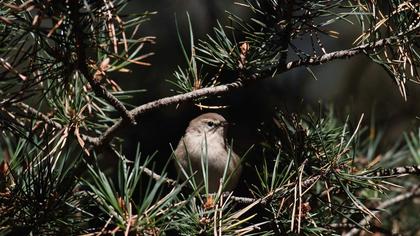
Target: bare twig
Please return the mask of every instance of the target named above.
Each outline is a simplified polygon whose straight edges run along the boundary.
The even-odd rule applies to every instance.
[[[52,120],[46,115],[34,108],[22,102],[19,102],[17,105],[25,112],[30,114],[34,116],[36,118],[42,120],[46,123],[50,125],[59,130],[60,130],[64,127],[61,124]]]
[[[366,50],[370,50],[376,48],[382,47],[389,44],[393,41],[391,38],[387,38],[379,40],[374,43],[365,44],[360,46],[349,49],[337,51],[325,54],[321,56],[315,57],[309,57],[287,63],[286,67],[288,70],[296,67],[305,66],[319,65],[336,59],[346,59],[362,53],[366,53]]]
[[[7,70],[17,75],[20,79],[25,81],[26,79],[27,81],[27,76],[26,76],[22,74],[18,71],[8,62],[4,59],[0,57],[0,66],[1,66]],[[2,19],[5,19],[3,16]]]
[[[224,93],[238,88],[243,87],[243,82],[239,81],[228,84],[216,86],[215,87],[205,88],[182,94],[164,98],[150,102],[135,108],[129,112],[136,120],[143,114],[156,109],[173,104],[177,104],[183,102],[189,101],[198,98],[213,95]],[[125,127],[128,123],[121,119],[115,123],[99,137],[90,139],[89,141],[96,146],[102,146],[110,141],[116,134],[121,128]]]
[[[412,198],[415,197],[420,196],[420,185],[416,185],[408,192],[399,195],[393,198],[387,200],[381,203],[377,208],[378,209],[385,209],[393,205]],[[372,219],[373,218],[371,215],[367,215],[362,221],[360,221],[358,225],[362,226],[366,226]],[[353,229],[347,233],[343,235],[347,236],[351,236],[356,235],[360,232],[361,228],[353,228]],[[382,211],[378,211],[373,214],[378,215]]]
[[[242,204],[249,204],[253,203],[257,201],[261,201],[258,203],[264,205],[267,203],[267,200],[262,198],[257,198],[243,197],[233,196],[233,195],[229,198],[235,202]],[[232,193],[230,192],[225,192],[221,195],[223,195],[223,197],[227,197]]]
[[[286,71],[296,67],[305,66],[309,66],[318,65],[337,59],[346,59],[357,55],[363,53],[367,54],[367,51],[383,47],[387,45],[392,45],[393,43],[397,43],[402,42],[401,37],[417,31],[420,26],[420,24],[415,27],[410,28],[405,32],[392,37],[390,37],[378,40],[375,42],[365,44],[355,47],[349,49],[341,50],[329,53],[323,55],[318,57],[314,56],[290,62],[286,66]]]
[[[420,165],[415,166],[415,165],[411,166],[406,166],[389,168],[385,169],[381,169],[368,173],[365,174],[368,176],[389,177],[395,177],[404,176],[409,174],[420,175]]]
[[[145,173],[149,176],[157,181],[160,180],[162,180],[167,184],[171,186],[175,186],[176,185],[176,181],[172,179],[165,177],[162,176],[158,174],[146,167],[142,166],[143,167],[140,167],[144,173]]]
[[[88,68],[86,68],[82,70],[82,72],[92,87],[96,95],[103,98],[115,108],[120,114],[123,119],[128,121],[129,122],[133,125],[137,124],[136,123],[134,118],[132,115],[120,101],[110,92],[102,85],[97,81],[93,79],[87,69]]]

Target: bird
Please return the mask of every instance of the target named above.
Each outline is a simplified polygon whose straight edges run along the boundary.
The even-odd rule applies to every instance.
[[[220,180],[223,176],[226,165],[229,159],[226,177],[229,179],[224,189],[226,191],[232,191],[236,186],[240,178],[242,169],[241,167],[240,158],[229,146],[226,141],[228,123],[224,117],[216,113],[205,113],[191,120],[186,130],[184,135],[180,140],[177,147],[173,153],[177,161],[176,166],[177,172],[181,179],[185,180],[186,176],[183,174],[183,170],[190,175],[195,172],[194,177],[196,184],[203,184],[203,166],[205,170],[206,156],[208,163],[208,192],[214,192],[218,191],[220,184]]]

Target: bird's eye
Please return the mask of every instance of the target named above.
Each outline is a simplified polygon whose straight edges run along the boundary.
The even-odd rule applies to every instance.
[[[208,121],[207,124],[209,127],[213,127],[214,126],[214,122],[210,121]]]

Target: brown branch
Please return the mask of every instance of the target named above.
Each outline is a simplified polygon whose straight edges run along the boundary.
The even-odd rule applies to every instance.
[[[308,57],[304,59],[294,61],[287,63],[286,68],[288,70],[296,67],[305,66],[321,65],[321,64],[337,59],[346,59],[357,55],[362,53],[366,53],[366,51],[385,46],[385,45],[389,44],[393,41],[392,38],[386,38],[377,41],[373,43],[366,44],[356,47],[350,49],[342,50],[337,51],[325,54],[321,56],[315,57]]]
[[[239,197],[235,196],[231,196],[231,199],[236,202],[243,204],[249,204],[253,203],[257,201],[261,204],[264,205],[270,202],[273,198],[275,194],[279,194],[275,196],[280,198],[285,196],[293,191],[293,190],[287,188],[291,186],[292,186],[296,183],[291,183],[291,184],[284,186],[278,188],[269,193],[265,196],[258,198]],[[306,188],[310,186],[320,179],[323,175],[324,174],[320,174],[309,178],[306,180],[302,182],[302,188]],[[229,196],[230,192],[226,192],[222,194],[226,197]]]
[[[401,176],[410,174],[419,175],[420,173],[420,166],[406,166],[402,167],[397,167],[376,171],[372,173],[374,175],[382,174],[379,176],[391,176],[389,177]],[[239,203],[248,204],[252,203],[256,201],[260,201],[260,204],[266,204],[275,194],[280,193],[277,197],[284,197],[291,191],[287,189],[288,185],[276,189],[262,198],[256,198],[238,197],[232,196],[233,200]],[[316,182],[321,178],[326,175],[325,173],[323,174],[315,175],[302,182],[302,188],[306,188],[312,185]],[[366,176],[371,176],[372,172],[364,174]],[[227,196],[231,193],[227,192],[223,196]],[[417,187],[420,195],[420,185]]]
[[[345,50],[341,50],[325,54],[321,56],[317,57],[308,57],[303,59],[290,62],[286,65],[286,70],[301,66],[305,66],[320,65],[327,62],[337,59],[346,59],[357,55],[362,53],[367,54],[367,50],[371,50],[395,43],[401,42],[400,37],[413,33],[416,33],[420,27],[420,24],[416,26],[411,28],[406,31],[397,35],[390,37],[378,40],[375,42],[365,44]]]
[[[416,185],[408,192],[399,195],[393,198],[387,200],[381,203],[377,208],[380,209],[385,209],[393,205],[409,199],[411,199],[415,197],[420,196],[420,185]],[[360,226],[365,226],[373,219],[373,215],[367,215],[367,216],[357,224]],[[360,232],[361,228],[353,228],[353,229],[347,233],[343,235],[347,236],[351,236],[356,235]],[[378,215],[382,211],[378,211],[373,214]]]
[[[30,114],[34,116],[36,118],[42,120],[46,123],[50,125],[59,130],[60,130],[64,127],[61,124],[52,120],[46,115],[30,106],[22,102],[20,102],[16,105],[19,107],[25,112]]]
[[[415,166],[415,165],[411,166],[408,166],[396,167],[384,169],[381,169],[365,174],[369,176],[388,177],[392,177],[403,176],[409,174],[411,174],[420,175],[420,165]]]
[[[264,71],[259,74],[255,74],[243,80],[239,80],[233,83],[195,90],[190,92],[160,99],[147,103],[133,109],[128,113],[137,121],[142,114],[173,104],[177,104],[203,97],[225,93],[243,87],[252,81],[262,79],[271,74],[270,71]],[[283,68],[278,68],[277,73],[281,73],[295,68],[301,66],[319,65],[326,62],[337,59],[343,59],[351,57],[375,48],[382,47],[393,42],[393,38],[385,38],[373,43],[366,44],[346,50],[342,50],[328,53],[318,57],[312,57],[287,63]],[[99,137],[88,140],[90,142],[95,146],[101,146],[111,141],[111,140],[117,133],[121,129],[126,126],[127,126],[128,122],[124,120],[119,120],[110,127]]]
[[[258,198],[242,197],[230,195],[233,193],[231,192],[223,192],[222,195],[225,198],[230,196],[230,199],[238,203],[245,204],[250,204],[258,201],[258,204],[264,205],[270,202],[274,195],[275,194],[280,193],[277,197],[283,197],[292,192],[293,190],[287,188],[295,185],[295,183],[291,183],[286,185],[285,185],[274,190],[270,192],[265,196]],[[164,177],[156,173],[152,170],[144,166],[141,166],[142,171],[146,174],[152,178],[157,181],[162,180],[170,186],[175,186],[179,185],[176,180],[170,178]],[[313,176],[302,182],[302,188],[305,188],[309,187],[319,180],[321,177],[325,176],[325,173]],[[115,149],[110,148],[115,152]]]
[[[93,90],[98,97],[101,97],[115,108],[120,114],[123,120],[125,120],[134,125],[136,124],[135,119],[122,103],[100,83],[100,81],[94,79],[94,75],[90,72],[88,66],[88,62],[86,54],[86,45],[84,41],[86,36],[83,31],[83,27],[80,22],[82,18],[79,11],[82,6],[80,3],[71,4],[70,11],[70,18],[72,21],[74,26],[74,30],[73,35],[75,40],[76,46],[77,62],[77,66],[82,75],[87,79]]]
[[[363,173],[357,177],[365,177],[369,179],[376,178],[376,176],[382,177],[378,179],[390,178],[401,177],[409,175],[420,175],[420,166],[403,166],[399,167],[396,167],[368,172]],[[275,196],[281,198],[286,196],[291,191],[287,188],[295,184],[295,182],[288,184],[276,189],[271,193],[264,197],[268,198],[275,195],[277,193],[281,193]],[[316,175],[310,178],[303,182],[302,189],[308,187],[313,184],[321,178],[329,174],[325,174]],[[244,203],[251,203],[260,199],[256,198],[245,198],[239,197],[237,202]],[[326,190],[321,193],[321,195],[325,195]],[[229,192],[225,192],[225,196],[228,196]]]
[[[156,173],[150,169],[144,166],[141,166],[140,169],[145,173],[152,178],[157,181],[162,180],[167,184],[171,186],[175,186],[177,183],[178,182],[174,180],[166,177],[164,177]]]
[[[64,127],[63,125],[51,119],[46,115],[32,107],[22,102],[18,102],[17,105],[22,111],[30,114],[39,120],[41,120],[58,130],[62,130]],[[81,136],[83,140],[88,142],[93,139],[93,137],[83,134]]]
[[[93,79],[88,70],[87,67],[86,68],[82,68],[82,72],[84,76],[88,81],[96,95],[103,98],[104,99],[114,107],[120,114],[123,119],[129,122],[133,125],[137,124],[136,123],[135,119],[122,103],[122,102],[117,99],[117,98],[102,85],[97,81]]]
[[[265,196],[258,198],[245,197],[233,196],[235,195],[230,196],[232,192],[225,192],[222,194],[224,197],[228,197],[235,202],[242,204],[250,204],[258,201],[258,204],[266,205],[268,203],[273,199],[274,195],[279,198],[285,197],[286,195],[291,193],[294,189],[289,189],[287,188],[296,184],[291,182],[290,184],[280,187],[270,192]],[[177,181],[173,179],[162,176],[149,169],[143,166],[141,168],[146,174],[152,178],[157,181],[163,179],[165,183],[171,186],[177,186]],[[419,174],[419,170],[420,166],[410,166],[406,167],[398,167],[387,169],[393,173],[398,172],[399,175],[408,174]],[[302,188],[307,188],[311,186],[324,176],[327,174],[325,173],[313,176],[302,182]],[[405,199],[399,199],[406,195],[403,194],[398,197],[391,199],[382,203],[378,208],[386,208],[390,203],[395,204],[397,200],[401,201]],[[420,195],[420,185],[418,185],[411,192],[415,191],[415,196]],[[372,220],[372,216],[368,215],[365,219],[369,221]],[[358,224],[363,226],[367,224],[368,222],[364,224]],[[369,173],[365,176],[371,175],[373,173]]]
[[[129,112],[136,120],[142,115],[150,111],[155,110],[159,108],[173,104],[177,104],[183,102],[189,101],[198,98],[213,95],[225,93],[244,86],[244,82],[239,81],[228,84],[213,87],[200,89],[190,92],[169,97],[164,98],[150,102],[135,108]],[[93,138],[89,140],[93,145],[98,146],[102,146],[110,141],[116,134],[120,129],[128,125],[126,121],[121,119],[115,123],[98,138]]]
[[[167,177],[162,176],[153,171],[145,166],[140,166],[141,171],[142,171],[153,179],[157,181],[162,180],[167,184],[171,186],[175,186],[177,185],[177,181]],[[109,154],[113,153],[116,157],[120,159],[121,158],[119,152],[116,150],[110,145],[105,145],[107,146],[103,146],[105,152],[109,153]],[[122,158],[123,160],[126,158]]]
[[[132,117],[135,121],[144,113],[166,106],[183,102],[190,101],[197,98],[224,93],[228,92],[228,91],[240,88],[247,84],[248,82],[263,78],[270,74],[270,71],[266,71],[259,74],[255,74],[243,81],[240,80],[229,84],[195,90],[191,92],[164,98],[147,103],[136,108],[128,112],[128,117]],[[379,48],[399,41],[399,37],[413,32],[417,27],[396,36],[382,39],[372,43],[365,44],[345,50],[340,50],[322,55],[317,57],[310,57],[290,62],[283,68],[279,67],[277,72],[280,73],[302,66],[309,66],[320,65],[327,62],[338,59],[346,59],[362,53],[366,54],[368,50]],[[98,138],[89,140],[96,146],[100,146],[107,142],[109,142],[119,129],[125,126],[126,122],[119,120]]]

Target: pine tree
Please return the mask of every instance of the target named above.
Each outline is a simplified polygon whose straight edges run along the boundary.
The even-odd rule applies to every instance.
[[[170,161],[159,167],[153,156],[144,155],[139,144],[133,158],[123,152],[124,144],[123,131],[136,125],[146,113],[182,103],[189,102],[205,109],[210,107],[207,99],[226,96],[244,88],[252,88],[258,81],[277,79],[284,73],[297,68],[305,68],[312,74],[311,67],[363,54],[382,67],[390,76],[404,99],[411,99],[405,87],[408,81],[420,82],[419,30],[420,26],[420,5],[415,0],[345,1],[246,0],[234,4],[247,14],[226,13],[227,25],[218,23],[205,39],[196,40],[193,30],[194,20],[188,16],[188,39],[177,33],[187,66],[179,65],[170,81],[178,94],[142,104],[128,104],[130,98],[137,96],[145,90],[128,90],[119,86],[115,78],[130,71],[131,66],[150,66],[148,58],[156,37],[143,35],[141,26],[157,12],[127,13],[127,0],[74,1],[4,0],[0,5],[0,233],[24,235],[95,235],[108,234],[141,235],[329,235],[334,234],[355,235],[365,232],[415,234],[420,232],[415,205],[420,195],[420,131],[409,132],[394,147],[385,151],[377,150],[382,137],[373,126],[365,127],[362,116],[356,124],[338,119],[333,109],[316,112],[279,112],[259,128],[265,140],[254,145],[259,147],[261,164],[250,168],[257,181],[250,183],[246,192],[225,192],[222,183],[218,193],[203,193],[202,186],[196,186],[192,177],[186,181],[169,177]],[[323,41],[327,38],[340,40],[338,23],[350,23],[361,31],[351,47],[327,53]],[[114,177],[99,164],[108,157],[118,161]],[[296,41],[304,41],[310,52],[300,47]],[[404,211],[398,209],[401,203],[411,204]],[[243,165],[248,162],[244,154]]]

